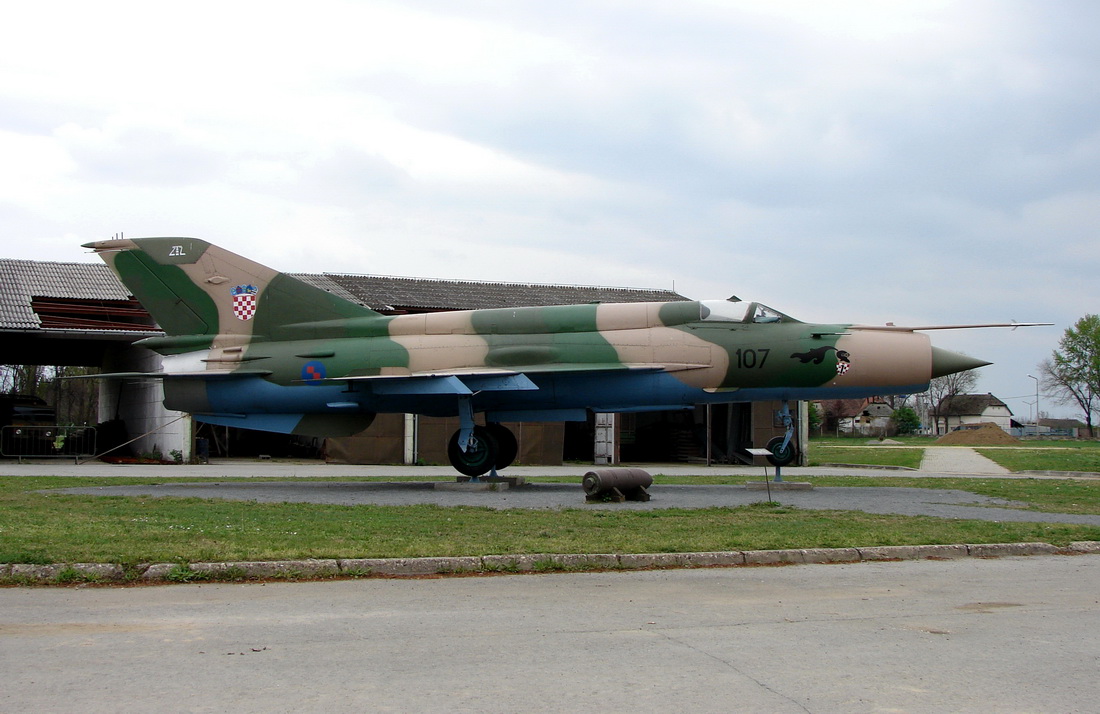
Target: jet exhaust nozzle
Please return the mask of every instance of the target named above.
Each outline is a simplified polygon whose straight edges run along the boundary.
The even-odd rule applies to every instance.
[[[932,362],[931,377],[934,378],[978,368],[992,364],[990,362],[974,358],[967,355],[932,346]]]

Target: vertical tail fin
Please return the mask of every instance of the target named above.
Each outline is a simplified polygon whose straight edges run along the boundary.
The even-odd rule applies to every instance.
[[[368,316],[378,313],[201,240],[189,238],[142,238],[94,242],[84,245],[100,255],[170,337],[190,337],[192,345],[209,339],[208,346],[217,336],[223,344],[247,342],[252,338],[277,334],[282,326],[297,323]]]

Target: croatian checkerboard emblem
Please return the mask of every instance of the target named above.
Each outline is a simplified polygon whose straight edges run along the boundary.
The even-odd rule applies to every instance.
[[[254,316],[256,311],[256,303],[258,295],[258,288],[252,285],[239,285],[231,289],[233,314],[240,320],[245,321],[251,320]]]

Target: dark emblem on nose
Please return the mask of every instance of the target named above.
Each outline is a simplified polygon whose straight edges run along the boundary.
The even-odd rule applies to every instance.
[[[803,364],[807,364],[811,362],[814,364],[821,364],[830,350],[837,350],[832,346],[825,346],[803,353],[794,353],[789,357],[799,359]],[[846,361],[848,357],[848,353],[844,351],[837,351],[838,359],[842,358]]]
[[[835,350],[837,359],[836,370],[838,375],[843,375],[847,373],[851,366],[849,352],[837,349],[832,346],[825,346],[802,353],[794,353],[789,357],[798,359],[804,364],[812,363],[821,365],[828,354],[829,350]]]

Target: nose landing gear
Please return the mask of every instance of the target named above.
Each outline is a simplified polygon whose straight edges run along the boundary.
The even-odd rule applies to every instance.
[[[772,454],[766,458],[773,465],[779,467],[788,465],[795,460],[797,453],[793,440],[794,432],[794,421],[791,415],[788,402],[784,401],[780,416],[786,431],[785,435],[781,437],[775,437],[768,441],[766,448]]]

